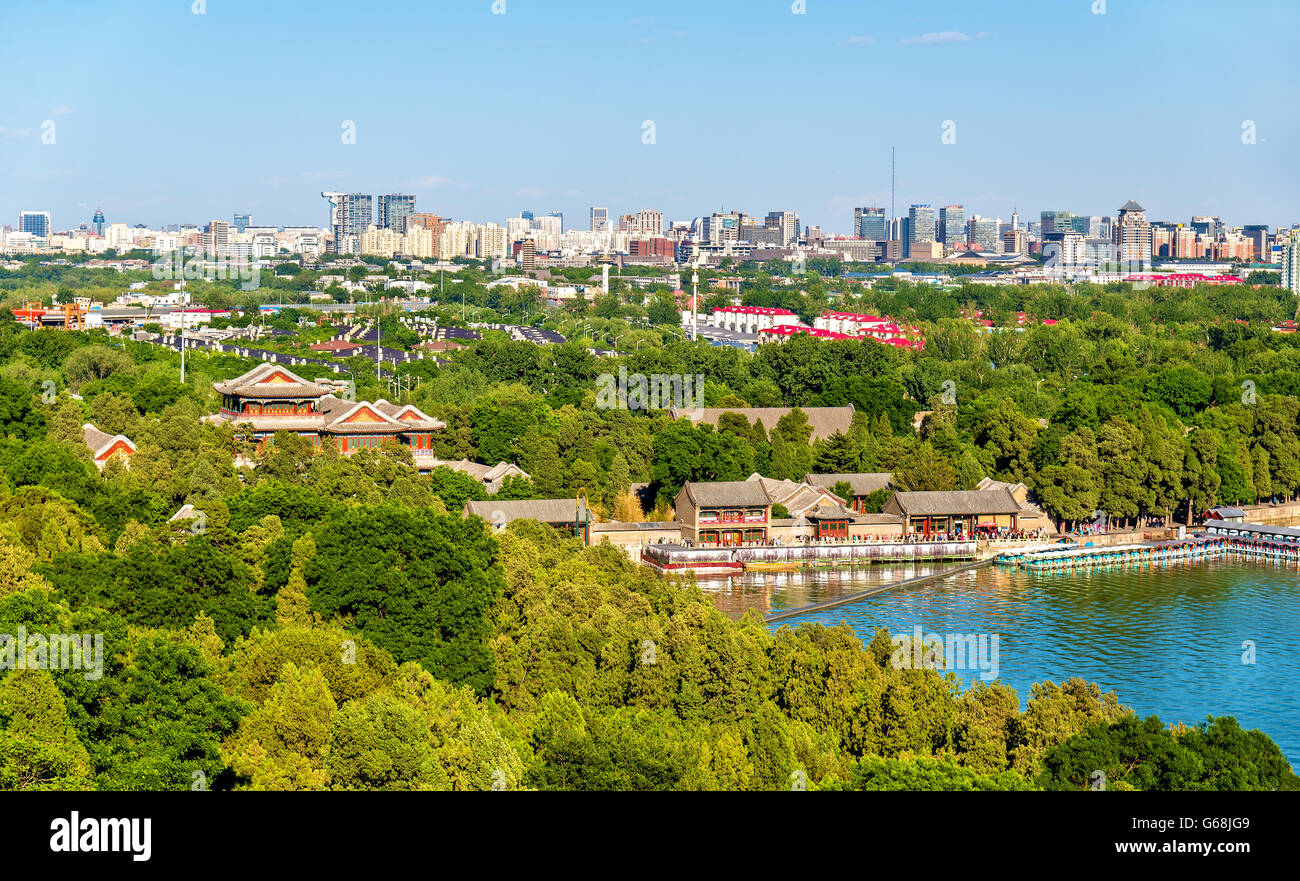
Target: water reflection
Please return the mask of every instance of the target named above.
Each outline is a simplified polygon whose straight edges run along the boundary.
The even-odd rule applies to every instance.
[[[1210,714],[1236,716],[1245,728],[1259,728],[1279,743],[1293,763],[1300,754],[1300,575],[1295,565],[1259,562],[1203,561],[1039,574],[991,567],[965,572],[922,585],[895,589],[857,602],[794,618],[773,627],[816,621],[832,625],[845,621],[868,640],[878,625],[903,634],[917,626],[934,633],[996,633],[1000,635],[1000,679],[1018,690],[1023,705],[1030,683],[1080,676],[1118,693],[1121,701],[1144,715],[1157,714],[1165,722],[1197,723]],[[731,582],[700,582],[721,608],[733,616],[752,606],[764,611],[791,608],[943,569],[942,563],[811,570],[785,573],[749,573]],[[1243,642],[1254,641],[1257,653],[1255,664],[1243,663]],[[958,674],[966,687],[976,678],[968,672]]]
[[[764,614],[803,606],[856,593],[869,588],[927,575],[940,573],[965,564],[961,562],[915,561],[917,562],[844,566],[804,567],[787,571],[747,572],[742,576],[730,578],[721,577],[697,579],[700,587],[712,596],[718,608],[732,617],[738,617],[751,607]]]

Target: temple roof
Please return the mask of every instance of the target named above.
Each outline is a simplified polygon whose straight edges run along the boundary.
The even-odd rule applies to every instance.
[[[101,431],[90,422],[83,424],[83,439],[96,459],[107,450],[120,441],[125,443],[133,453],[136,446],[124,435],[120,434],[114,435]]]
[[[282,399],[319,398],[329,393],[330,389],[302,378],[280,365],[264,362],[242,375],[228,381],[213,383],[213,387],[219,394],[258,399]]]

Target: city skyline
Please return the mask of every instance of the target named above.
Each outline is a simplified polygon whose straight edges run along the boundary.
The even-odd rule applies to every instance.
[[[885,212],[871,215],[880,221],[906,224],[916,208],[930,212],[937,242],[950,243],[950,236],[945,232],[943,212],[955,209],[955,221],[962,229],[970,221],[992,221],[1023,230],[1038,225],[1040,216],[1062,215],[1081,220],[1106,221],[1116,219],[1122,205],[1097,214],[1076,213],[1066,208],[1031,210],[1015,207],[1008,215],[985,215],[965,204],[908,203],[891,215],[886,207],[873,205],[856,206],[841,227],[805,223],[802,212],[792,209],[729,209],[725,212],[714,210],[675,218],[650,206],[623,211],[595,205],[587,207],[584,220],[575,224],[571,216],[566,223],[563,211],[522,208],[504,217],[489,217],[479,214],[443,219],[479,224],[557,216],[563,223],[564,231],[592,229],[592,211],[605,212],[606,223],[616,227],[615,219],[647,213],[661,214],[665,233],[675,224],[706,223],[710,215],[735,213],[752,219],[761,226],[772,215],[791,215],[800,221],[800,236],[809,226],[819,228],[825,237],[887,240],[888,236],[863,235],[867,227],[861,224],[860,211]],[[89,219],[61,224],[49,210],[28,208],[17,211],[18,224],[0,221],[0,228],[21,232],[24,216],[43,215],[49,233],[72,232],[83,227],[92,232],[106,224],[123,223],[130,227],[162,230],[190,227],[202,230],[214,220],[233,226],[288,229],[313,228],[328,232],[335,226],[329,197],[360,196],[370,202],[369,219],[359,219],[358,233],[368,227],[400,229],[395,220],[385,220],[381,207],[385,199],[412,199],[409,209],[436,215],[410,194],[389,194],[360,190],[349,192],[319,191],[316,198],[327,198],[320,217],[301,222],[287,222],[236,211],[217,217],[167,220],[149,223],[111,217],[97,204]],[[1247,219],[1193,212],[1183,217],[1164,216],[1144,208],[1150,223],[1190,226],[1200,218],[1215,219],[1218,231],[1263,226],[1272,232],[1300,226],[1296,216],[1278,223],[1255,224]],[[638,229],[643,234],[651,231]]]
[[[0,116],[0,217],[48,210],[57,229],[75,228],[101,208],[111,220],[153,226],[247,213],[267,224],[325,226],[318,192],[411,193],[425,210],[478,221],[515,216],[524,208],[582,219],[593,205],[609,206],[611,217],[649,207],[682,221],[720,210],[797,211],[803,224],[848,235],[854,207],[890,204],[890,147],[897,147],[896,216],[911,204],[964,205],[969,213],[1032,218],[1042,209],[1106,216],[1131,197],[1160,220],[1212,213],[1240,224],[1292,224],[1300,186],[1292,161],[1300,135],[1294,113],[1297,86],[1287,77],[1285,39],[1300,26],[1300,10],[1278,3],[1251,18],[1226,16],[1210,3],[1111,4],[1101,16],[1082,1],[1050,7],[1012,2],[993,10],[940,2],[922,13],[817,0],[795,15],[789,2],[766,6],[662,4],[647,12],[583,2],[580,13],[554,20],[532,3],[514,0],[497,16],[488,1],[435,10],[408,3],[361,9],[327,1],[312,16],[230,0],[193,14],[189,4],[152,1],[125,7],[104,4],[75,13],[7,7],[0,12],[0,46],[15,66],[58,74],[11,96]],[[368,51],[440,59],[436,68],[413,67],[399,89],[374,76],[341,77],[322,63],[320,44],[342,33]],[[1196,76],[1198,56],[1261,85],[1252,90],[1230,75]],[[211,99],[180,99],[197,77],[216,78]],[[752,65],[765,54],[781,58],[786,74],[762,72]],[[1121,87],[1115,77],[1160,72],[1139,89]],[[264,36],[294,32],[267,53]],[[729,60],[721,69],[699,65],[708,56]]]

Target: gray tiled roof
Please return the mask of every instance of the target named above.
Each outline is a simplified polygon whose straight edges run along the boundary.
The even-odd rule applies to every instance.
[[[467,501],[464,513],[478,516],[490,522],[510,522],[517,519],[532,519],[547,523],[573,523],[578,517],[578,506],[575,499],[507,500]],[[586,515],[591,519],[589,508]]]
[[[796,408],[684,408],[672,410],[674,418],[687,418],[696,423],[704,422],[716,426],[722,413],[735,413],[743,415],[752,424],[760,419],[765,429],[770,432],[782,418]],[[842,407],[801,407],[812,430],[811,437],[815,440],[825,439],[837,432],[847,433],[851,426],[854,409],[851,405]]]
[[[809,473],[805,478],[806,482],[813,486],[821,487],[833,491],[835,485],[840,482],[848,482],[855,495],[867,495],[874,491],[890,488],[892,480],[892,473],[886,472],[880,473],[862,472],[864,473]]]
[[[766,506],[770,504],[769,498],[761,485],[754,481],[687,482],[682,490],[696,506]]]
[[[895,505],[908,516],[962,515],[967,516],[982,514],[1020,514],[1020,506],[1006,489],[988,490],[933,492],[896,492],[889,502],[890,507]]]

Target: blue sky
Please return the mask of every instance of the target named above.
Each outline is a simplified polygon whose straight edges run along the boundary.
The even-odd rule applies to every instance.
[[[1231,224],[1300,222],[1300,4],[1291,0],[1105,0],[1105,14],[1093,14],[1094,0],[1001,0],[997,2],[805,1],[805,14],[794,14],[791,0],[613,2],[505,0],[505,14],[492,14],[493,0],[351,2],[267,0],[205,0],[205,14],[193,14],[193,0],[70,0],[59,3],[0,3],[0,52],[8,75],[0,97],[0,224],[15,224],[18,210],[50,210],[56,229],[76,226],[102,205],[109,220],[156,225],[251,213],[255,223],[325,225],[328,215],[320,190],[416,193],[420,210],[483,222],[532,211],[563,210],[567,226],[586,227],[589,205],[607,205],[613,215],[652,207],[682,221],[722,207],[758,214],[788,209],[831,232],[848,233],[854,204],[889,204],[889,147],[897,146],[897,212],[914,202],[965,204],[967,212],[1034,219],[1043,208],[1106,215],[1133,197],[1156,219],[1187,220],[1192,213],[1218,214]],[[356,123],[356,143],[341,143],[344,120]],[[1245,120],[1255,123],[1256,144],[1241,143]],[[955,123],[955,144],[940,142],[946,120]],[[654,121],[655,144],[641,142],[645,120]],[[41,142],[51,120],[55,143]]]

